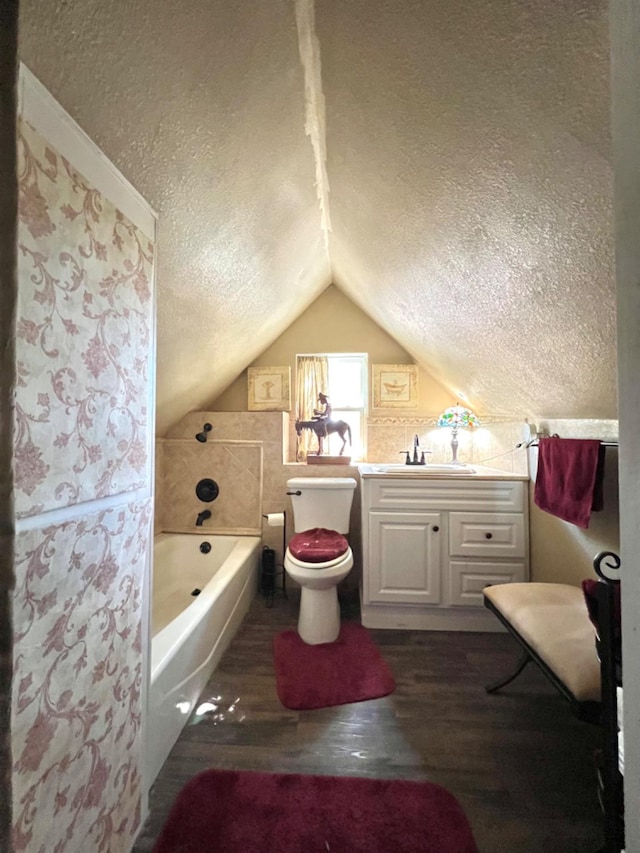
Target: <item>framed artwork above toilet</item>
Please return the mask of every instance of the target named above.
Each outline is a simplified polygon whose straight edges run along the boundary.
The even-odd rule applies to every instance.
[[[248,411],[291,411],[291,366],[277,366],[275,367],[248,367]]]

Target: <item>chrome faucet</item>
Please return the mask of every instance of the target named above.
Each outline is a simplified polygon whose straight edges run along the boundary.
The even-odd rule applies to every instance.
[[[211,510],[206,509],[198,513],[196,521],[196,526],[202,526],[204,520],[211,518]]]

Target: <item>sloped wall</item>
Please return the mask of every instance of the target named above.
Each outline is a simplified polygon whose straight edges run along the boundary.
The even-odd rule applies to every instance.
[[[401,4],[393,0],[328,0],[316,4],[316,26],[322,54],[332,226],[330,247],[333,281],[451,390],[460,388],[475,405],[480,401],[495,414],[523,417],[535,411],[559,418],[616,418],[616,320],[610,134],[610,62],[607,1],[561,2],[554,0],[433,0]]]
[[[321,79],[315,125],[326,126],[326,167],[331,227],[328,257],[318,201],[313,147],[305,132],[308,102],[296,28],[295,4],[187,0],[179,10],[147,0],[113,6],[97,0],[21,1],[21,56],[127,176],[166,217],[159,260],[158,432],[162,435],[188,411],[207,408],[295,319],[332,280],[454,395],[460,388],[475,407],[513,418],[540,410],[556,417],[615,417],[615,337],[608,19],[609,3],[548,0],[431,0],[427,3],[366,0],[298,4],[314,11]],[[329,335],[340,316],[321,329]]]

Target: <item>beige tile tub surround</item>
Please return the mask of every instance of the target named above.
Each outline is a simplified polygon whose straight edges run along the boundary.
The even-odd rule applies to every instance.
[[[163,529],[172,532],[198,532],[260,534],[263,485],[263,448],[260,442],[211,439],[202,444],[193,439],[168,439],[163,442]],[[200,501],[194,492],[197,484],[201,478],[212,478],[219,485],[219,494],[215,501],[207,503]],[[196,527],[196,517],[203,509],[209,509],[213,515],[200,528]]]
[[[187,413],[182,420],[170,429],[162,443],[163,447],[161,464],[165,466],[165,449],[174,440],[182,438],[185,457],[192,459],[194,467],[184,493],[190,503],[197,478],[211,476],[222,485],[211,469],[203,469],[199,462],[207,459],[206,448],[211,447],[215,441],[247,442],[262,446],[262,482],[261,505],[252,521],[251,533],[259,533],[262,526],[262,512],[276,512],[287,508],[281,503],[286,497],[286,476],[283,466],[283,451],[288,445],[289,414],[282,412],[221,412],[199,411]],[[171,513],[176,501],[166,492],[159,505],[162,530],[177,530]],[[213,424],[207,443],[201,444],[195,440],[195,434],[201,431],[205,422]],[[231,484],[228,490],[210,505],[212,513],[224,496],[232,503],[236,493],[236,486]],[[196,530],[189,514],[188,522],[190,531]],[[193,493],[193,498],[199,506],[196,513],[205,506],[198,501]],[[204,450],[205,454],[196,454],[196,448]],[[170,481],[163,477],[164,487]],[[204,525],[209,524],[220,517],[215,517]],[[178,454],[178,442],[173,453]],[[193,479],[193,488],[189,485]]]

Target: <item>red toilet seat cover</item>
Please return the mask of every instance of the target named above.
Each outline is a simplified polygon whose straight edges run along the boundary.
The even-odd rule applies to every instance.
[[[319,563],[333,561],[346,553],[349,547],[347,540],[344,536],[336,531],[322,528],[314,528],[297,534],[290,540],[289,551],[295,558],[307,563]]]

